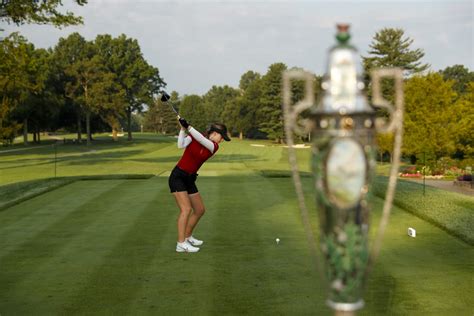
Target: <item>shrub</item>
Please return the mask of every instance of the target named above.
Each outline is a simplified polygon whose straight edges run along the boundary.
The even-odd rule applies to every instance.
[[[403,168],[402,168],[400,172],[403,174],[415,174],[417,173],[416,166],[408,166]]]
[[[445,170],[444,175],[446,176],[450,176],[457,177],[463,174],[463,170],[457,167],[450,167],[449,169]]]

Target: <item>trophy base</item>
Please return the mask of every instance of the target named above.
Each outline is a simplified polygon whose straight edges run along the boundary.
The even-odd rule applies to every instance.
[[[364,306],[364,302],[362,299],[354,303],[342,303],[334,302],[328,299],[326,302],[328,306],[335,310],[335,311],[348,312],[353,312],[360,309]]]

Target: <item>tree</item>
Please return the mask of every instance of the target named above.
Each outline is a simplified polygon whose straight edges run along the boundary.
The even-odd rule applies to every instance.
[[[369,55],[370,56],[362,57],[366,74],[370,74],[370,70],[377,68],[392,67],[399,67],[403,69],[406,75],[410,75],[424,71],[429,68],[430,64],[424,64],[420,61],[424,56],[424,51],[421,49],[411,49],[414,40],[410,38],[403,38],[405,32],[401,29],[385,28],[376,33],[370,46]]]
[[[148,132],[149,131],[156,133],[160,132],[161,131],[160,124],[161,123],[163,122],[159,120],[161,119],[158,99],[155,99],[155,101],[148,105],[148,109],[144,112],[144,130]]]
[[[34,80],[37,70],[33,57],[34,51],[34,46],[17,33],[13,33],[0,43],[0,78],[0,95],[1,99],[0,108],[0,138],[4,143],[11,143],[21,125],[12,116],[13,112],[18,105],[23,103],[28,97],[32,93],[39,90],[38,83]]]
[[[424,56],[424,51],[421,49],[411,49],[414,40],[408,37],[404,37],[404,32],[402,29],[384,28],[376,33],[369,47],[368,56],[362,56],[365,74],[364,80],[368,87],[368,94],[371,98],[370,72],[374,69],[389,67],[398,67],[402,69],[407,77],[414,74],[422,72],[429,68],[430,64],[424,64],[420,61]],[[394,81],[391,79],[383,79],[381,85],[382,95],[393,104],[394,98]],[[378,134],[376,138],[379,145],[379,151],[388,151],[391,155],[391,149],[393,146],[393,136]],[[384,110],[380,110],[378,115],[385,116],[389,116]]]
[[[239,82],[239,87],[242,91],[246,91],[255,81],[261,79],[261,75],[257,72],[256,72],[249,70],[241,76],[241,78]]]
[[[137,40],[128,38],[123,34],[117,38],[113,38],[109,35],[98,35],[95,40],[95,44],[101,57],[109,71],[116,74],[117,83],[125,90],[127,122],[128,140],[132,140],[131,121],[132,112],[143,110],[143,105],[152,103],[154,95],[158,93],[166,84],[160,76],[158,69],[148,64],[143,57],[140,47]]]
[[[282,141],[284,135],[283,126],[282,102],[281,89],[282,74],[288,67],[282,63],[275,63],[270,66],[267,72],[262,79],[262,95],[260,99],[260,108],[258,112],[259,126],[260,130],[266,133],[268,137],[278,142]]]
[[[157,97],[154,102],[150,105],[147,111],[144,116],[144,126],[145,130],[150,131],[157,133],[159,132],[163,134],[176,133],[177,129],[177,120],[176,115],[170,107],[170,105],[164,103]],[[171,102],[173,106],[177,109],[179,108],[179,96],[177,92],[173,91],[171,94],[171,99],[167,102]]]
[[[120,126],[120,118],[125,116],[124,106],[125,102],[125,92],[119,84],[117,83],[115,74],[110,72],[102,66],[103,64],[99,56],[96,55],[91,62],[91,65],[96,67],[95,77],[90,86],[89,97],[90,95],[90,103],[95,113],[99,114],[103,121],[107,123],[111,127],[112,131],[113,141],[118,141],[118,133]],[[93,64],[98,61],[100,64]]]
[[[406,81],[405,88],[405,108],[403,153],[410,155],[420,155],[425,153],[438,159],[441,157],[454,153],[455,147],[455,136],[456,124],[451,116],[452,112],[451,108],[457,95],[452,88],[452,82],[446,82],[439,73],[431,73],[425,76],[415,76]]]
[[[53,123],[59,112],[60,100],[51,82],[52,72],[51,66],[52,62],[52,51],[43,49],[33,49],[31,56],[31,62],[34,67],[34,72],[30,74],[29,79],[32,85],[37,86],[34,91],[25,90],[19,100],[18,106],[13,113],[14,118],[23,123],[23,134],[24,144],[28,145],[28,131],[33,131],[33,139],[36,143],[40,141],[40,130],[51,130],[53,127]]]
[[[463,94],[456,101],[451,108],[449,115],[451,117],[449,130],[454,134],[453,135],[457,152],[461,158],[468,157],[474,157],[474,83],[472,80],[467,86]]]
[[[51,24],[58,27],[72,25],[82,24],[82,18],[76,16],[71,12],[62,13],[58,11],[58,6],[62,6],[62,0],[2,0],[0,3],[0,19],[8,23],[13,22],[14,24],[19,25],[26,23],[43,24]],[[78,5],[82,6],[87,3],[87,0],[74,0]]]
[[[117,82],[116,75],[108,70],[105,66],[104,60],[100,56],[96,54],[96,48],[92,42],[88,42],[83,46],[84,54],[78,59],[64,70],[67,75],[74,80],[68,82],[65,89],[68,96],[75,100],[80,106],[86,117],[87,145],[90,145],[91,135],[90,122],[91,114],[95,113],[100,115],[104,121],[110,125],[112,129],[114,140],[117,140],[117,131],[119,127],[119,118],[124,112],[125,96],[125,92]]]
[[[240,87],[240,91],[236,90],[232,97],[228,99],[224,106],[224,109],[222,113],[222,121],[227,124],[228,128],[231,133],[238,133],[240,139],[243,139],[244,135],[247,135],[254,126],[255,128],[255,117],[258,106],[261,93],[260,92],[260,88],[261,74],[252,71],[248,71],[241,76],[239,87]]]
[[[377,149],[378,153],[380,156],[380,162],[383,162],[383,157],[386,152],[390,155],[390,160],[391,160],[393,148],[394,137],[393,133],[382,133],[377,135]]]
[[[443,70],[438,71],[443,75],[444,80],[454,80],[453,88],[460,96],[465,93],[469,89],[469,85],[474,81],[474,73],[467,68],[462,65],[453,65],[455,66],[448,67]]]
[[[231,103],[239,95],[239,91],[227,85],[223,86],[213,86],[203,97],[205,112],[207,118],[208,124],[212,122],[221,122],[225,124],[227,121],[228,117],[223,114],[225,108],[227,104]]]
[[[76,112],[76,120],[77,136],[78,142],[82,142],[82,131],[81,127],[82,117],[83,116],[81,104],[78,104],[70,94],[71,91],[66,91],[66,87],[70,87],[75,84],[76,78],[72,77],[69,70],[77,61],[91,58],[91,51],[86,49],[87,44],[87,41],[78,33],[76,32],[71,34],[66,38],[60,38],[54,49],[53,67],[55,68],[56,76],[55,80],[58,84],[57,87],[58,93],[65,95],[64,105]]]
[[[424,71],[431,66],[428,64],[424,64],[420,61],[424,56],[424,51],[421,49],[411,49],[414,40],[410,38],[403,38],[405,32],[401,29],[385,28],[376,33],[370,46],[369,56],[362,56],[365,75],[365,84],[369,87],[368,92],[369,97],[371,96],[370,73],[373,69],[397,67],[402,69],[407,77]],[[390,101],[394,100],[393,79],[383,79],[381,85],[383,97]]]
[[[182,117],[189,121],[190,124],[201,132],[204,132],[208,125],[209,124],[208,119],[206,116],[203,99],[197,95],[188,95],[184,96],[181,102],[179,112]]]

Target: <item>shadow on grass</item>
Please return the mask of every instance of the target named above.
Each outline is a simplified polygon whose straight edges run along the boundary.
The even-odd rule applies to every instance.
[[[177,163],[181,157],[182,156],[164,156],[166,157],[147,158],[130,159],[129,161],[132,161],[144,163],[166,163],[173,162]]]
[[[237,162],[250,161],[265,161],[262,159],[258,159],[259,156],[247,154],[222,154],[214,157],[208,162],[217,163]]]
[[[2,162],[9,165],[0,167],[0,170],[5,170],[23,168],[32,167],[57,163],[63,165],[90,165],[105,164],[109,162],[116,162],[122,159],[125,160],[131,156],[142,154],[145,150],[126,150],[122,151],[118,151],[102,153],[97,153],[91,152],[74,154],[67,156],[63,155],[55,159],[54,156],[47,158],[35,158],[19,160],[16,160],[13,166],[11,161]],[[23,163],[26,162],[33,162],[36,161],[36,163]]]
[[[115,159],[127,157],[140,154],[147,152],[146,150],[125,150],[109,152],[105,152],[91,151],[80,152],[64,153],[65,152],[58,153],[58,156],[56,157],[56,161],[59,162],[74,160],[87,159],[92,157],[96,160],[99,160],[103,158],[110,158]],[[55,158],[54,152],[50,152],[48,157],[42,158],[38,158],[16,159],[15,161],[16,163],[21,162],[21,163],[33,161],[50,161],[54,162]],[[13,161],[7,161],[3,160],[5,161],[0,161],[0,164],[11,164]],[[36,164],[21,164],[27,166]],[[10,167],[5,167],[2,169],[7,169]],[[42,164],[41,162],[37,164]]]
[[[77,181],[86,180],[119,180],[148,179],[154,176],[153,174],[112,174],[110,175],[87,175],[83,176],[61,177],[41,179],[27,181],[14,183],[0,186],[0,211],[4,210],[25,201]]]
[[[264,170],[259,170],[262,176],[268,178],[290,178],[293,176],[292,175],[291,171],[287,170],[272,170],[262,169]],[[312,177],[312,173],[308,172],[300,171],[299,173],[301,177],[308,178]],[[292,181],[291,178],[290,181]]]
[[[85,154],[78,156],[71,156],[61,157],[58,159],[58,163],[62,163],[64,165],[94,165],[106,163],[112,161],[116,162],[121,159],[128,160],[127,157],[143,154],[146,150],[123,150],[121,151],[117,151],[101,153],[95,153]]]
[[[41,159],[43,162],[20,164],[16,165],[12,165],[3,167],[0,167],[0,170],[5,170],[21,168],[32,167],[36,166],[45,165],[49,164],[54,163],[54,157],[53,160],[49,159]],[[39,159],[31,159],[31,161],[38,161]]]
[[[6,147],[2,150],[0,150],[0,157],[18,156],[39,155],[47,155],[54,154],[55,149],[54,144],[62,153],[67,152],[76,152],[81,151],[86,152],[94,150],[103,150],[117,148],[125,148],[148,144],[157,146],[166,144],[167,145],[176,142],[176,139],[169,137],[158,137],[155,139],[151,138],[151,139],[146,138],[142,139],[138,138],[131,141],[124,140],[120,140],[116,142],[111,139],[102,138],[98,138],[92,142],[91,146],[87,146],[85,142],[79,143],[74,143],[70,142],[64,143],[61,141],[56,142],[48,140],[43,143],[31,145],[31,147],[22,145],[17,145],[10,147]],[[10,150],[15,150],[22,149],[18,151],[7,152]]]

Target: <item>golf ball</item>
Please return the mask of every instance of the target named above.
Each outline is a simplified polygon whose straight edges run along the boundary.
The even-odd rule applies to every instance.
[[[280,241],[280,239],[278,238],[276,238],[276,243],[279,243]]]

